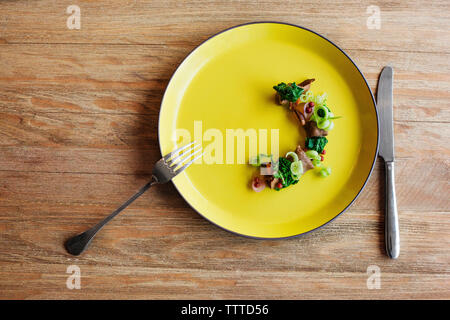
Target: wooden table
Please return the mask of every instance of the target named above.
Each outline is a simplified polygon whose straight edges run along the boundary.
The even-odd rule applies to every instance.
[[[450,129],[449,87],[450,79],[450,3],[446,1],[179,1],[89,0],[65,1],[1,1],[0,7],[0,299],[95,299],[256,298],[261,299],[388,298],[450,298],[449,143]],[[157,119],[163,92],[175,68],[191,50],[211,35],[236,24],[263,20],[283,21],[308,27],[326,36],[346,51],[360,67],[375,92],[379,70],[388,63],[395,68],[395,128],[397,165],[396,178],[402,249],[399,260],[390,260],[384,255],[383,216],[383,166],[379,160],[367,187],[349,211],[319,231],[294,239],[279,241],[250,240],[221,230],[203,219],[187,205],[171,184],[152,189],[100,233],[89,251],[77,258],[67,255],[62,245],[67,237],[90,226],[110,212],[148,180],[153,162],[160,157],[157,139]],[[81,29],[68,29],[66,9],[74,3],[81,9]],[[81,290],[66,288],[69,265],[79,266],[81,274]],[[381,289],[367,289],[368,267],[374,265],[380,268]],[[372,28],[372,11],[371,4],[380,8],[380,29]]]

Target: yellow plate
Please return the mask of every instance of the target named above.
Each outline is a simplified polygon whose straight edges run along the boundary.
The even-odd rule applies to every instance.
[[[272,86],[281,82],[300,82],[308,78],[316,78],[311,90],[316,94],[328,92],[327,104],[336,115],[342,115],[329,135],[325,163],[332,168],[332,174],[325,179],[310,171],[303,176],[298,184],[278,192],[267,188],[258,194],[249,187],[251,177],[259,170],[247,164],[195,164],[174,179],[173,183],[187,202],[206,219],[227,230],[241,235],[259,238],[284,238],[302,234],[316,229],[332,220],[349,207],[362,190],[370,175],[377,155],[379,131],[377,111],[371,90],[362,74],[350,58],[333,43],[316,33],[304,28],[288,24],[268,22],[241,25],[228,29],[210,38],[188,55],[175,72],[165,92],[161,107],[159,123],[159,141],[162,154],[168,153],[183,142],[175,139],[176,129],[183,129],[197,140],[203,140],[203,149],[212,143],[200,135],[194,136],[194,121],[201,121],[203,134],[212,128],[224,136],[223,149],[225,153],[226,129],[267,129],[270,137],[270,129],[279,129],[280,156],[293,150],[297,144],[304,144],[305,134],[286,109],[274,103],[274,92]]]

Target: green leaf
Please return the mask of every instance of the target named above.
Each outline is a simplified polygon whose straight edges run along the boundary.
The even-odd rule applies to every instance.
[[[323,150],[328,141],[326,137],[311,137],[306,139],[306,143],[305,144],[306,148],[310,150],[314,150],[320,154]]]
[[[282,157],[279,158],[278,166],[278,170],[274,175],[275,178],[279,178],[282,181],[283,187],[287,187],[292,184],[296,184],[299,180],[295,180],[292,176],[291,169],[291,164],[292,162],[286,158]]]
[[[297,101],[304,90],[303,88],[297,86],[295,82],[290,84],[287,84],[283,82],[273,87],[278,93],[280,96],[281,100],[287,100],[291,102],[295,102]]]

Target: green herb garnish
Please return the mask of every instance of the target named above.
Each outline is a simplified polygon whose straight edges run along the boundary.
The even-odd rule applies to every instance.
[[[319,154],[322,153],[323,150],[328,141],[326,137],[311,137],[306,139],[306,148],[310,150],[314,150],[318,152]]]
[[[289,186],[289,185],[298,183],[298,180],[297,180],[292,177],[291,170],[291,161],[286,158],[282,157],[280,157],[278,163],[278,169],[274,175],[275,178],[279,178],[282,182],[284,188]],[[276,189],[277,191],[281,189]]]
[[[287,100],[291,102],[296,102],[299,98],[302,93],[303,93],[304,89],[296,85],[296,83],[287,84],[283,82],[273,87],[278,93],[280,96],[280,101]]]

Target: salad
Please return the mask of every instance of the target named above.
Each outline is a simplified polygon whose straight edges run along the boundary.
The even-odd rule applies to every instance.
[[[327,94],[315,95],[310,91],[311,85],[316,79],[308,79],[298,84],[294,82],[287,84],[283,82],[273,87],[276,92],[276,100],[280,105],[285,107],[296,116],[299,122],[306,132],[306,140],[304,146],[299,145],[292,151],[287,152],[285,156],[275,160],[271,155],[260,154],[249,162],[253,165],[265,169],[259,171],[265,174],[256,176],[252,180],[252,187],[254,191],[259,192],[263,190],[266,186],[278,191],[298,183],[302,176],[308,171],[313,170],[322,177],[328,177],[331,173],[331,168],[324,165],[325,148],[328,142],[327,136],[334,127],[334,120],[341,118],[335,116],[327,105]]]

